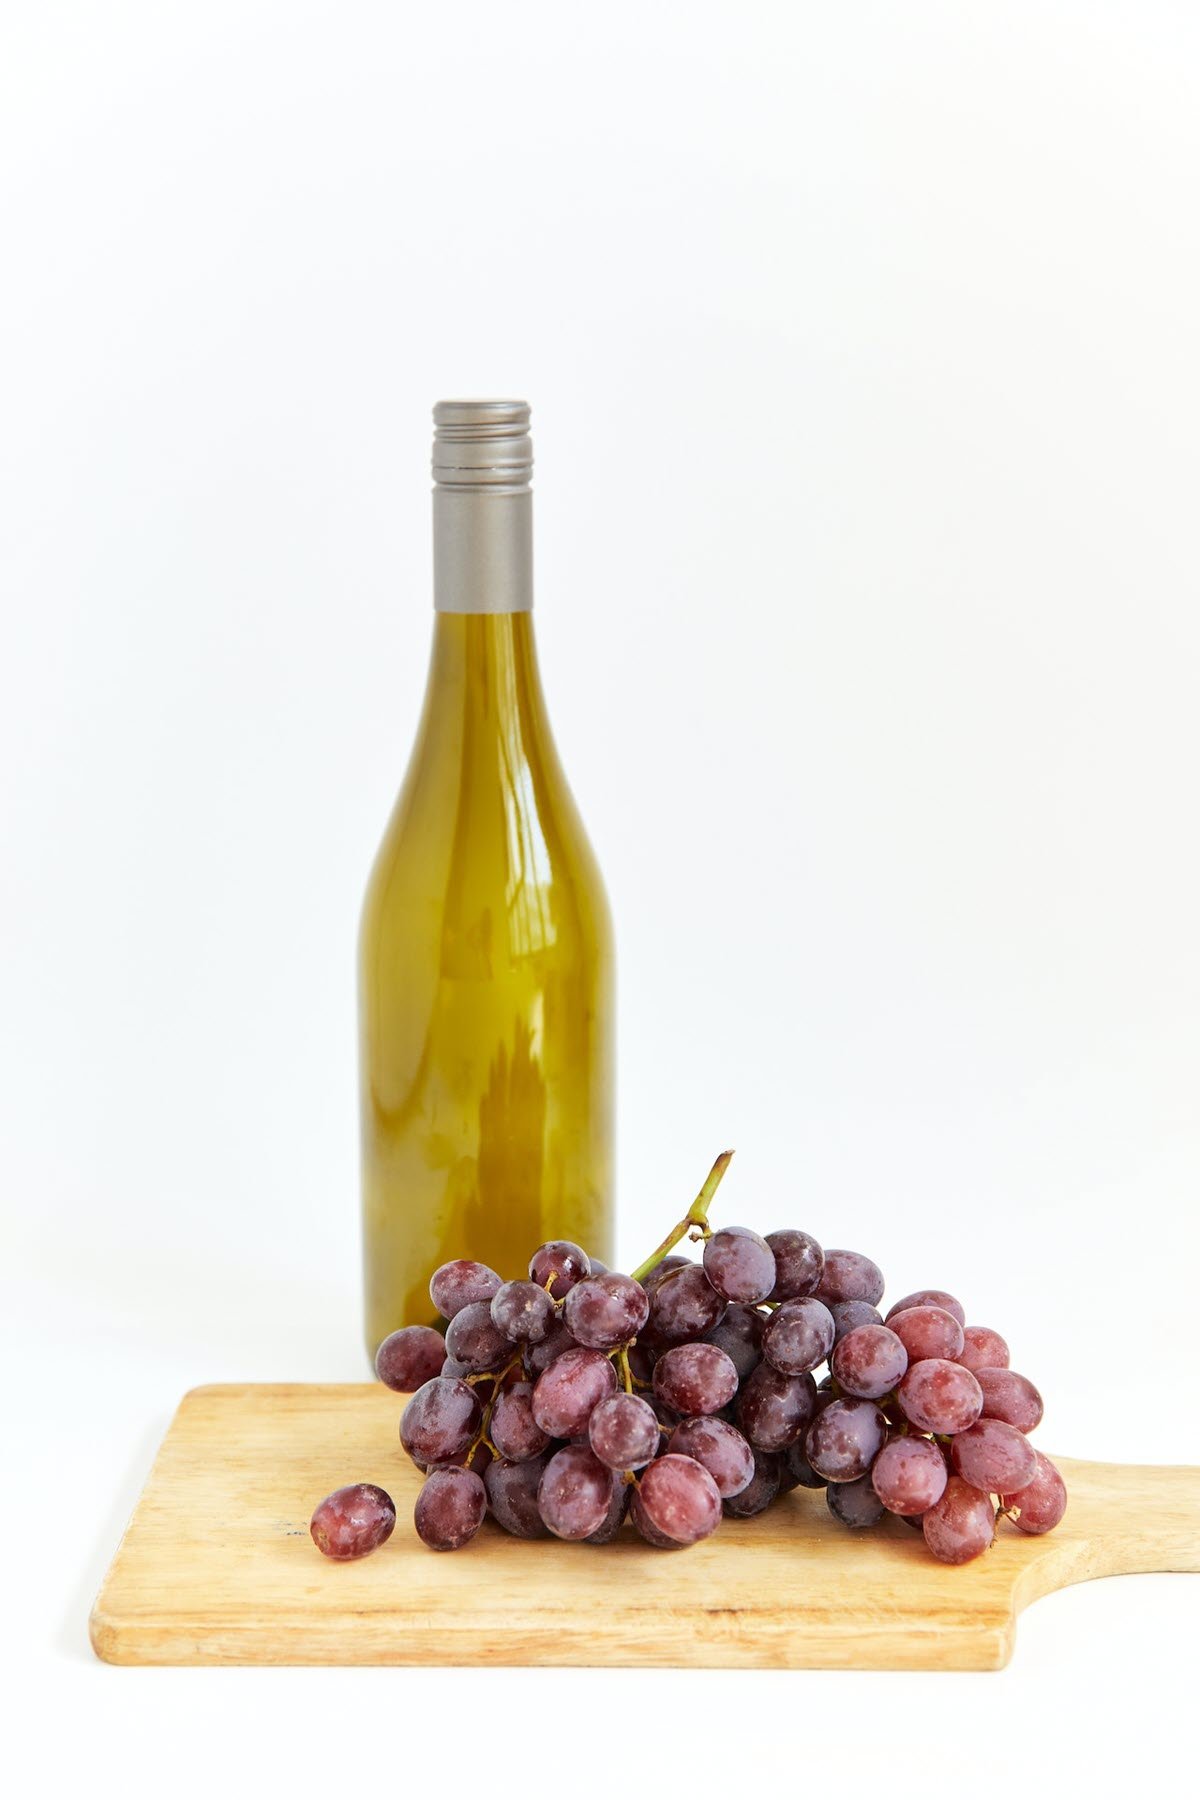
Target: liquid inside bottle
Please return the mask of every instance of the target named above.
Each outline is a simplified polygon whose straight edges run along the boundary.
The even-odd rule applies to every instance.
[[[612,1232],[614,979],[611,927],[601,878],[555,750],[539,679],[532,615],[528,408],[517,402],[448,402],[435,409],[435,621],[427,694],[410,765],[370,877],[360,935],[360,1032],[366,1333],[369,1352],[396,1327],[432,1318],[427,1281],[438,1263],[463,1255],[486,1261],[507,1278],[524,1274],[531,1250],[548,1237],[569,1237],[608,1262]]]

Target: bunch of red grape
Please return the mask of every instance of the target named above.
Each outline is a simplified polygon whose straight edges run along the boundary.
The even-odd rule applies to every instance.
[[[999,1515],[1034,1535],[1053,1529],[1065,1512],[1066,1491],[1058,1470],[1027,1439],[1044,1411],[1033,1383],[1010,1369],[1008,1346],[995,1330],[967,1324],[960,1302],[937,1288],[910,1293],[880,1316],[884,1279],[875,1262],[852,1250],[826,1250],[800,1230],[708,1229],[704,1193],[664,1248],[690,1235],[703,1239],[702,1262],[660,1252],[631,1277],[609,1271],[572,1242],[552,1241],[535,1250],[526,1279],[507,1281],[477,1261],[453,1261],[435,1271],[429,1292],[447,1331],[409,1325],[380,1345],[376,1372],[388,1387],[412,1394],[399,1424],[403,1446],[426,1477],[415,1507],[416,1532],[433,1550],[457,1549],[473,1539],[487,1515],[513,1536],[610,1543],[627,1519],[652,1546],[677,1549],[710,1535],[723,1517],[751,1518],[796,1485],[825,1490],[830,1513],[852,1529],[873,1525],[890,1513],[921,1529],[932,1555],[946,1563],[965,1563],[991,1545]],[[328,1555],[359,1556],[390,1535],[395,1509],[382,1489],[358,1486],[329,1497],[314,1517],[314,1536]]]

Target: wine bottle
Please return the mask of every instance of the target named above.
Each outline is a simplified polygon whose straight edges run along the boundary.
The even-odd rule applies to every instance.
[[[360,935],[360,1047],[366,1334],[370,1353],[392,1329],[433,1316],[427,1283],[436,1265],[463,1255],[487,1262],[506,1278],[524,1275],[531,1251],[547,1238],[567,1237],[609,1261],[613,1210],[614,967],[610,918],[601,878],[555,750],[539,677],[532,618],[532,451],[525,403],[450,401],[434,408],[434,635],[425,700],[410,764],[369,879]]]

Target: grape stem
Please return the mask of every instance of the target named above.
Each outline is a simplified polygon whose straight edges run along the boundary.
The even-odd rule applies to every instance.
[[[493,1373],[494,1389],[484,1405],[480,1424],[472,1440],[464,1460],[464,1466],[469,1467],[471,1459],[482,1442],[496,1457],[500,1456],[490,1436],[490,1424],[495,1405],[504,1382],[522,1360],[521,1352],[517,1351],[511,1359],[497,1372]],[[481,1376],[474,1379],[485,1378],[488,1372],[482,1372]]]
[[[632,1279],[640,1282],[661,1262],[684,1237],[698,1227],[702,1236],[708,1236],[707,1210],[734,1154],[732,1150],[721,1153],[714,1163],[699,1193],[686,1214],[651,1255],[633,1271]]]
[[[620,1348],[616,1355],[617,1364],[626,1394],[633,1394],[633,1381],[628,1352],[630,1346],[626,1345]]]

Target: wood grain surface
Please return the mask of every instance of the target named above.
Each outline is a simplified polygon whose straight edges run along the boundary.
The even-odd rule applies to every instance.
[[[830,1518],[822,1494],[798,1489],[754,1521],[725,1520],[711,1540],[675,1554],[651,1550],[630,1529],[610,1548],[513,1540],[489,1521],[471,1547],[449,1556],[426,1551],[411,1528],[411,1507],[421,1479],[399,1447],[397,1426],[404,1399],[374,1385],[211,1386],[184,1397],[92,1611],[90,1638],[99,1657],[120,1664],[400,1664],[699,1666],[909,1669],[995,1669],[1010,1659],[1019,1610],[1047,1592],[1099,1576],[1142,1571],[1200,1571],[1200,1469],[1106,1465],[1057,1458],[1071,1492],[1068,1514],[1055,1534],[1027,1539],[1005,1523],[991,1552],[964,1568],[946,1568],[929,1558],[919,1534],[895,1520],[868,1532],[850,1533]],[[313,1507],[327,1492],[354,1481],[378,1482],[395,1497],[399,1520],[390,1542],[361,1562],[334,1565],[317,1553],[307,1529]]]

